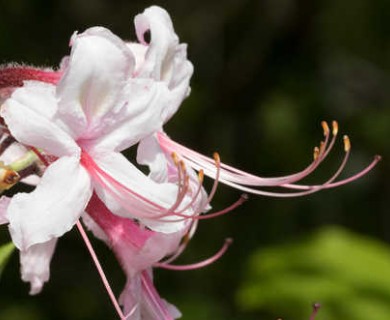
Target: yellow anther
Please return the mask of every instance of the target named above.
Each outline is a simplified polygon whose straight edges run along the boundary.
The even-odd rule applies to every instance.
[[[187,235],[186,233],[182,239],[182,243],[184,244],[188,244],[190,240],[190,236],[187,232]]]
[[[313,154],[314,160],[317,160],[319,156],[320,152],[320,149],[317,147],[314,148],[314,152]]]
[[[214,152],[213,155],[213,157],[216,163],[219,164],[220,162],[220,157],[218,153],[216,152]]]
[[[344,146],[344,150],[345,152],[349,152],[351,148],[351,145],[349,137],[346,135],[345,134],[343,138]]]
[[[339,130],[337,121],[332,121],[332,133],[335,137],[338,133],[338,129]]]
[[[0,167],[0,190],[7,190],[14,186],[20,179],[20,177],[18,173],[7,166],[4,166],[1,162]]]
[[[174,152],[172,152],[171,155],[171,157],[176,167],[177,166],[178,166],[179,161],[178,158],[177,154]]]
[[[180,160],[179,162],[181,170],[184,172],[186,172],[186,166],[183,160]]]
[[[204,171],[201,169],[198,173],[198,180],[202,183],[204,179]]]
[[[323,127],[324,136],[327,136],[329,133],[329,127],[326,121],[322,121],[321,123],[322,129]]]

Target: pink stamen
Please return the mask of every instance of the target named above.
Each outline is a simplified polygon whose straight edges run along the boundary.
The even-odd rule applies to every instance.
[[[315,320],[315,318],[321,306],[319,303],[315,303],[314,305],[313,303],[313,311],[311,315],[309,320]]]
[[[163,133],[158,133],[158,138],[161,148],[167,152],[175,152],[186,161],[186,163],[196,170],[203,170],[205,174],[213,178],[218,176],[220,182],[242,191],[259,195],[275,197],[293,197],[304,196],[325,189],[337,187],[353,181],[361,177],[370,171],[379,162],[380,158],[378,155],[367,167],[357,174],[337,182],[334,182],[339,176],[344,169],[349,158],[351,148],[349,138],[344,135],[344,148],[346,153],[340,166],[332,176],[324,183],[320,185],[303,185],[295,183],[314,171],[327,156],[334,145],[338,131],[338,122],[332,121],[332,138],[329,143],[330,129],[326,122],[321,123],[324,133],[325,141],[321,142],[319,149],[316,147],[314,153],[314,161],[302,171],[291,175],[273,178],[266,178],[258,177],[240,170],[218,162],[214,159],[214,164],[212,164],[213,160],[189,149],[171,140]],[[299,192],[279,192],[265,191],[253,187],[275,187],[286,188],[294,190],[304,190]]]
[[[211,191],[208,198],[207,202],[210,203],[212,200],[216,192],[220,178],[220,174],[221,164],[220,158],[218,153],[214,153],[213,156],[213,158],[215,163],[216,173],[215,171],[214,183]]]
[[[76,224],[79,231],[90,254],[98,272],[107,292],[113,304],[115,309],[119,316],[121,320],[125,320],[128,318],[123,315],[123,314],[118,302],[113,292],[109,283],[102,267],[95,252],[91,243],[80,221],[77,221]]]
[[[177,271],[185,271],[197,269],[205,267],[213,263],[218,260],[224,255],[228,248],[232,243],[234,241],[230,238],[226,238],[224,243],[223,245],[218,252],[211,257],[207,259],[197,263],[186,265],[173,265],[165,263],[156,263],[155,266],[160,268]]]
[[[141,274],[142,291],[145,295],[145,300],[149,303],[152,310],[154,311],[156,319],[167,320],[174,320],[172,316],[169,313],[165,304],[161,299],[153,284],[153,283],[147,271],[145,269]]]
[[[293,189],[297,189],[304,190],[316,188],[321,188],[323,189],[326,185],[330,185],[334,180],[336,180],[344,169],[348,161],[350,154],[351,147],[350,142],[348,136],[344,136],[343,141],[344,139],[345,149],[345,154],[341,164],[338,169],[331,178],[329,178],[326,182],[321,185],[314,186],[314,185],[308,186],[310,185],[305,185],[291,184],[281,185],[281,187],[283,187]]]
[[[169,216],[177,216],[182,217],[185,219],[192,219],[193,214],[191,216],[183,214],[181,209],[178,213],[175,211],[184,199],[189,189],[189,178],[185,172],[184,163],[180,165],[178,169],[181,171],[181,179],[185,181],[182,185],[181,189],[174,204],[169,208],[165,208],[155,203],[130,189],[113,178],[97,165],[91,157],[87,153],[83,152],[81,158],[82,165],[88,170],[92,177],[108,191],[123,207],[128,209],[131,212],[137,212],[133,216],[157,220]],[[168,220],[165,222],[175,222],[183,220]],[[123,197],[125,193],[127,197]]]
[[[141,215],[144,217],[151,217],[156,213],[150,210],[166,211],[166,208],[163,207],[146,198],[132,190],[128,188],[124,185],[113,178],[98,166],[95,162],[87,153],[83,152],[81,156],[81,163],[99,183],[100,183],[125,207],[130,208],[134,211],[135,208],[133,208],[124,202],[124,200],[116,194],[115,190],[120,190],[127,193],[127,195],[139,200],[143,203],[150,206],[149,208],[144,207],[142,208],[147,214]],[[130,200],[127,196],[126,201],[127,200]],[[105,182],[106,179],[109,182]],[[134,202],[131,203],[134,204]]]
[[[192,197],[192,199],[184,208],[179,211],[179,213],[182,213],[191,208],[194,204],[196,200],[199,196],[202,190],[203,178],[203,170],[199,171],[199,176],[198,174],[199,179],[197,188],[195,192]]]
[[[302,171],[295,174],[274,178],[261,178],[222,163],[220,163],[220,167],[224,170],[220,173],[223,177],[227,177],[230,181],[241,184],[256,186],[279,186],[284,183],[291,183],[299,180],[306,176],[315,170],[318,166],[325,158],[334,145],[335,139],[338,132],[338,127],[337,122],[333,121],[333,137],[329,146],[327,147],[329,139],[329,128],[326,122],[321,122],[324,130],[325,141],[321,143],[321,147],[316,149],[314,160],[307,168]],[[170,151],[174,152],[179,151],[178,153],[197,170],[204,168],[213,179],[215,175],[215,158],[213,160],[183,146],[171,140],[163,133],[158,133],[158,139],[162,148],[168,152]]]
[[[175,260],[183,253],[195,232],[196,228],[197,228],[198,220],[194,220],[196,221],[193,221],[188,231],[183,237],[182,242],[174,253],[169,257],[163,261],[160,261],[160,263],[165,264],[169,264]]]
[[[248,200],[248,198],[249,198],[247,194],[242,194],[238,200],[231,205],[222,210],[216,212],[205,214],[207,215],[198,216],[194,217],[194,219],[199,220],[204,220],[213,218],[221,216],[226,214],[234,210]]]

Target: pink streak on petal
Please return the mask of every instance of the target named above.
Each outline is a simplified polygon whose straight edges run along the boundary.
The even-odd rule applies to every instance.
[[[99,226],[105,231],[113,245],[119,242],[126,242],[128,241],[137,248],[140,249],[144,246],[145,242],[154,234],[154,232],[145,228],[140,227],[137,223],[130,219],[123,218],[112,214],[98,197],[94,193],[88,205],[86,210]]]

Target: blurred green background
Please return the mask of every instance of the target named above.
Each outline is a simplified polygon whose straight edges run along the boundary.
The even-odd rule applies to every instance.
[[[166,131],[179,142],[207,154],[218,151],[223,161],[264,176],[280,175],[301,169],[312,159],[312,149],[322,138],[321,120],[339,120],[341,133],[348,133],[352,141],[352,157],[344,176],[355,173],[369,163],[375,154],[381,154],[384,159],[373,172],[353,184],[298,199],[274,199],[252,196],[250,201],[228,216],[202,222],[195,237],[178,263],[191,263],[212,255],[227,236],[235,239],[227,254],[213,265],[201,270],[182,272],[156,270],[156,283],[160,293],[182,311],[185,319],[272,319],[297,320],[308,319],[313,301],[323,303],[317,320],[390,320],[390,217],[388,213],[390,190],[389,144],[390,129],[390,2],[386,0],[255,0],[140,1],[84,0],[0,0],[0,63],[17,62],[40,66],[57,66],[62,57],[69,53],[68,42],[73,31],[97,25],[106,26],[124,39],[135,40],[132,17],[151,4],[163,5],[170,13],[180,39],[189,44],[188,54],[195,67],[190,97],[166,127]],[[114,311],[78,233],[74,229],[60,240],[52,264],[51,279],[39,296],[28,297],[28,286],[20,281],[18,256],[14,253],[2,274],[0,285],[0,320],[93,319],[115,319]],[[121,292],[125,277],[110,252],[102,243],[94,241],[96,248],[116,292]],[[339,140],[330,158],[310,181],[324,181],[337,167],[343,154],[342,144]],[[221,185],[212,207],[223,208],[239,197],[239,193]],[[0,244],[9,241],[7,229],[3,225],[0,230]]]

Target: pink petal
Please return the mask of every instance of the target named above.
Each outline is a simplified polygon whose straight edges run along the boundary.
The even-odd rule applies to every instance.
[[[42,290],[43,284],[49,280],[50,274],[50,262],[53,255],[57,240],[58,239],[54,238],[47,242],[42,243],[33,245],[26,250],[20,251],[20,256],[21,270],[22,280],[26,282],[30,282],[30,294],[34,295],[38,293]]]
[[[89,199],[91,197],[92,189],[89,176],[85,169],[80,165],[78,159],[73,157],[64,157],[59,159],[48,167],[36,189],[30,193],[21,193],[14,195],[9,205],[7,212],[7,217],[10,223],[10,231],[14,244],[21,250],[25,250],[35,244],[46,242],[56,237],[59,237],[71,229],[84,210]]]
[[[188,229],[184,229],[179,232],[168,234],[163,234],[154,232],[136,223],[131,219],[119,217],[111,213],[101,200],[94,195],[91,200],[86,210],[88,214],[99,227],[100,231],[104,232],[106,240],[116,255],[127,275],[132,276],[140,271],[150,267],[167,255],[175,251],[178,246],[183,235]]]
[[[153,232],[141,226],[131,219],[123,218],[112,214],[104,204],[94,193],[85,211],[89,214],[84,216],[86,222],[89,229],[93,231],[94,235],[116,248],[121,243],[125,243],[136,250],[142,248],[147,240],[153,235]]]
[[[125,43],[107,29],[100,27],[95,27],[87,30],[83,33],[72,38],[72,52],[66,63],[66,71],[57,89],[57,95],[59,99],[59,110],[61,117],[71,128],[73,132],[73,137],[92,138],[100,133],[106,124],[104,118],[107,113],[116,112],[121,108],[124,102],[120,100],[122,90],[127,79],[130,75],[134,66],[134,57]]]
[[[93,231],[99,231],[99,237],[104,239],[112,249],[120,263],[127,277],[126,285],[120,297],[120,302],[124,307],[124,311],[125,315],[131,312],[131,319],[140,319],[147,318],[149,314],[154,314],[154,307],[147,302],[153,298],[148,294],[143,293],[144,289],[141,283],[140,275],[143,270],[149,269],[157,262],[177,249],[184,234],[188,230],[183,230],[177,233],[167,234],[156,233],[146,229],[130,219],[119,217],[111,213],[101,200],[94,195],[91,200],[86,210],[90,217],[89,226],[92,220],[94,225]],[[101,233],[104,233],[103,238]]]
[[[57,156],[68,155],[78,153],[79,148],[70,136],[56,123],[52,120],[56,111],[56,101],[54,93],[55,87],[52,85],[34,82],[28,82],[21,88],[15,90],[11,97],[5,101],[1,109],[0,115],[3,117],[12,135],[21,143],[39,148],[50,154]]]

